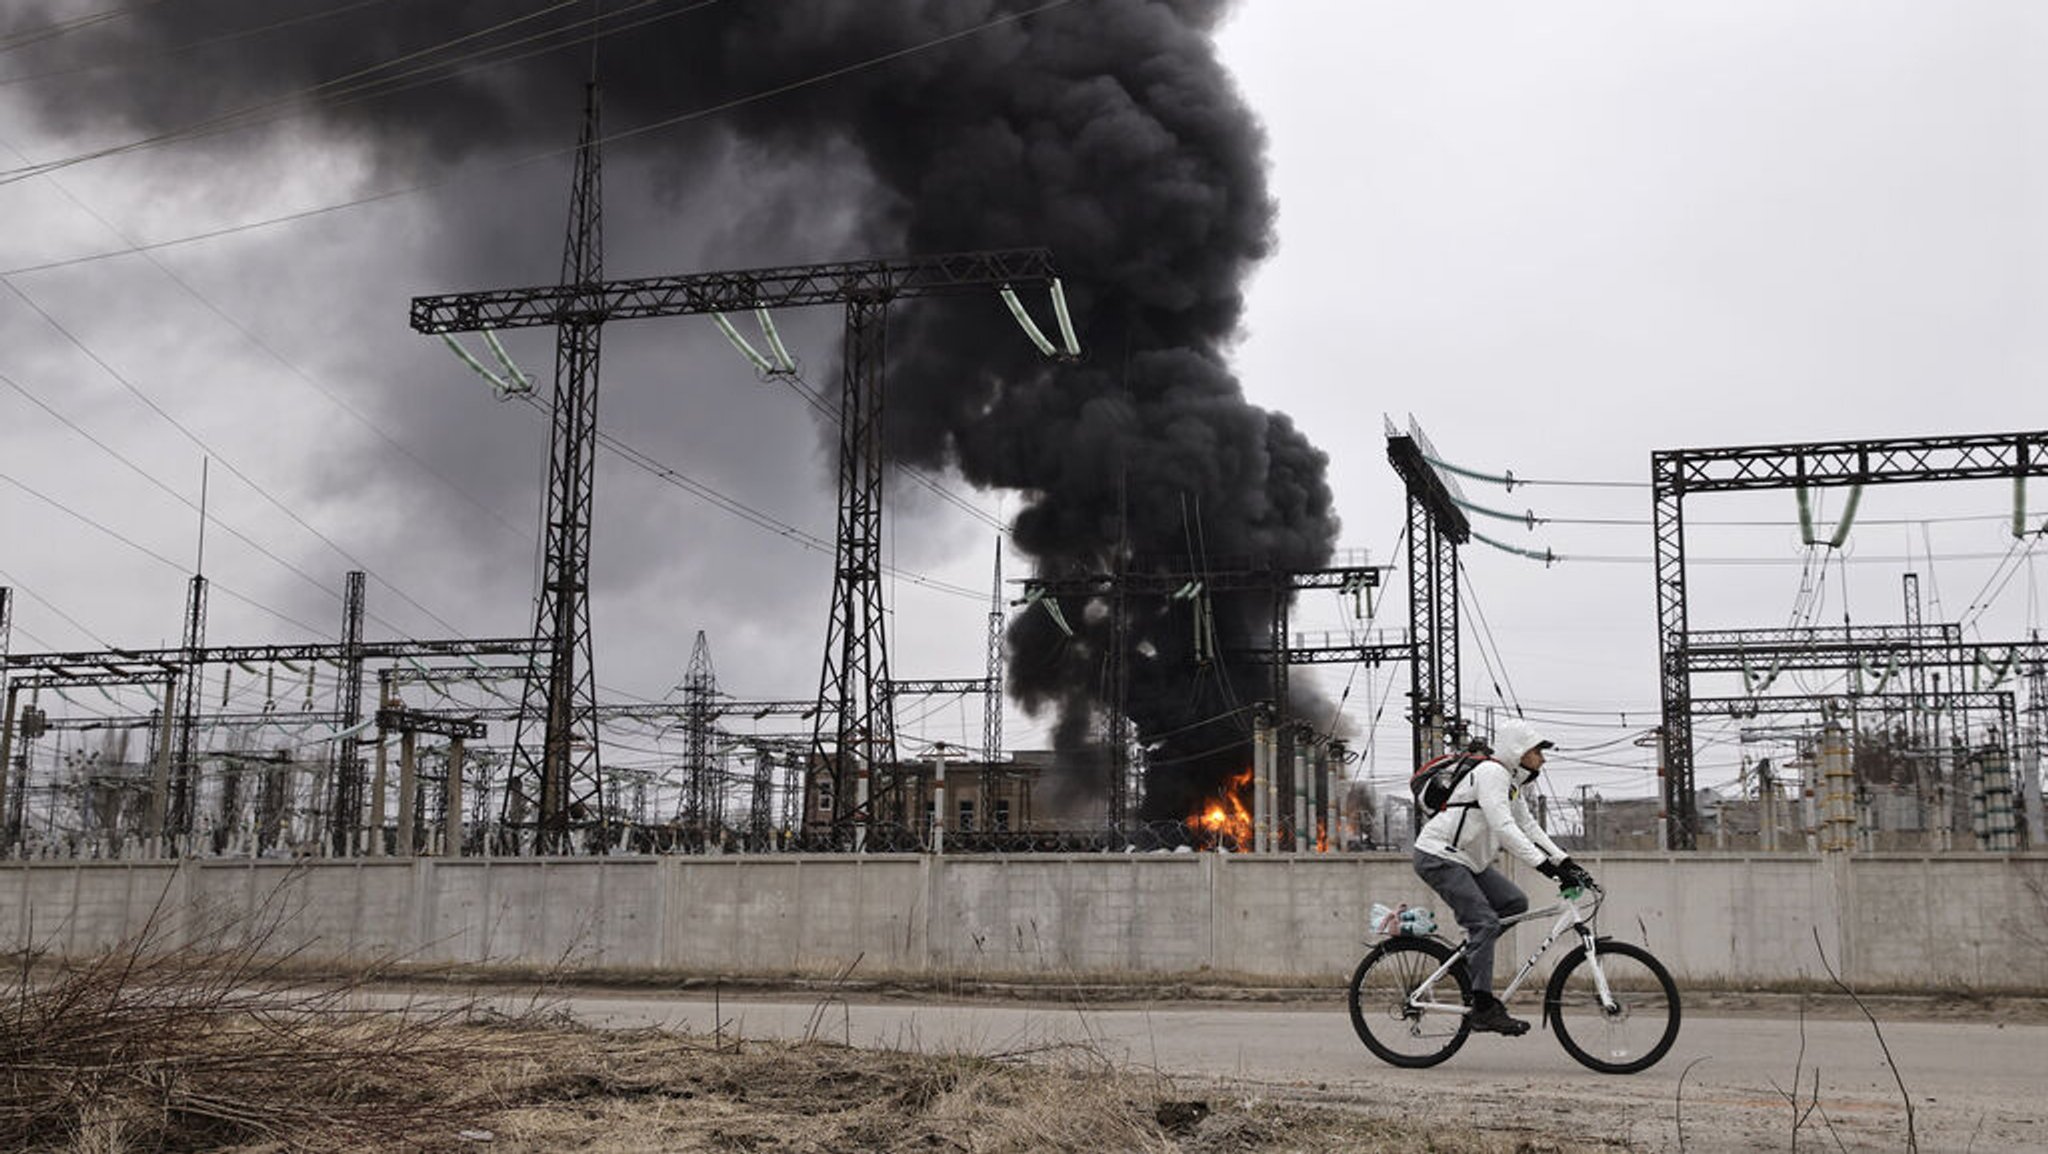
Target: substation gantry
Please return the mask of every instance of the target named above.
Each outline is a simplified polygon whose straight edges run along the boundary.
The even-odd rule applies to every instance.
[[[1053,280],[1051,253],[1032,249],[842,262],[475,293],[416,298],[411,325],[421,332],[466,332],[538,326],[595,330],[605,322],[826,305],[847,307],[840,405],[840,506],[831,609],[817,696],[817,763],[837,781],[834,796],[849,799],[835,826],[855,824],[853,777],[895,759],[895,720],[882,685],[890,679],[883,605],[883,456],[881,434],[887,309],[893,302]],[[580,646],[588,651],[588,529],[590,490],[587,477],[579,493],[551,493],[551,505],[580,502],[578,513],[550,512],[552,595],[583,607],[548,614],[541,626],[544,647],[560,670],[547,672],[547,749],[539,764],[542,829],[567,835],[570,807],[596,802],[594,701],[587,675],[574,672]],[[555,409],[583,412],[581,425],[566,429],[558,415],[553,477],[589,455],[596,440],[596,372],[583,384],[557,372]],[[580,524],[580,546],[571,548],[558,529],[567,522]],[[578,622],[564,645],[559,626]]]
[[[341,671],[333,712],[250,715],[249,724],[322,721],[338,726],[339,756],[331,785],[329,828],[335,854],[353,853],[367,789],[359,744],[366,725],[363,700],[365,663],[375,661],[417,661],[430,658],[531,657],[535,647],[532,638],[366,641],[362,636],[364,575],[357,570],[346,577],[342,641],[304,644],[236,646],[189,643],[174,649],[118,649],[10,654],[0,657],[0,669],[8,675],[4,716],[0,714],[0,765],[10,765],[19,724],[22,691],[141,685],[161,686],[155,722],[164,728],[155,744],[150,805],[142,833],[172,845],[193,830],[198,784],[194,738],[199,725],[197,688],[209,666],[300,665],[320,661]],[[196,577],[188,597],[186,641],[198,643],[204,626],[205,578]],[[12,785],[0,775],[0,814],[19,807],[25,782],[17,772]]]
[[[879,685],[888,680],[885,620],[881,593],[883,464],[881,438],[887,308],[893,301],[1042,283],[1055,276],[1049,252],[1035,249],[899,258],[612,281],[602,279],[600,137],[597,86],[587,86],[561,284],[421,297],[412,302],[411,325],[417,332],[441,335],[522,327],[553,327],[557,334],[545,572],[534,630],[547,662],[527,683],[508,796],[517,806],[533,798],[537,852],[566,851],[572,826],[606,832],[588,608],[589,560],[601,329],[606,322],[834,304],[845,308],[838,470],[838,518],[833,597],[819,687],[815,758],[835,779],[862,775],[894,758],[893,715]],[[849,827],[856,821],[850,799],[834,827]],[[537,723],[542,729],[537,757],[528,729]],[[851,799],[855,790],[835,787],[834,798]]]
[[[1920,625],[1916,585],[1908,576],[1907,625],[1793,629],[1691,631],[1688,627],[1683,508],[1686,497],[1706,493],[1850,487],[1852,500],[1863,485],[2011,479],[2015,486],[2015,535],[2019,535],[2024,479],[2048,474],[2048,431],[1982,435],[1817,442],[1656,451],[1652,455],[1655,561],[1658,609],[1663,783],[1667,844],[1672,849],[1696,849],[1699,832],[1694,770],[1693,717],[1705,711],[1726,709],[1726,699],[1694,699],[1691,686],[1694,673],[1748,671],[1759,665],[1771,670],[1862,670],[1881,667],[1909,668],[1919,693],[1921,673],[1929,666],[1965,669],[2024,665],[2034,685],[2045,653],[2040,641],[1964,643],[1954,624]],[[2010,706],[2001,715],[2011,735]],[[2039,809],[2038,782],[2029,804]]]
[[[1456,496],[1455,484],[1435,467],[1437,455],[1420,428],[1411,418],[1410,433],[1402,434],[1388,418],[1386,425],[1388,459],[1405,485],[1407,518],[1406,549],[1410,638],[1412,646],[1410,700],[1412,734],[1411,755],[1415,766],[1462,747],[1469,732],[1469,722],[1461,715],[1458,548],[1471,540],[1471,525]]]
[[[445,334],[527,327],[553,327],[558,331],[546,574],[535,634],[549,657],[525,693],[531,717],[546,719],[539,758],[522,743],[515,752],[515,772],[535,777],[529,789],[538,802],[539,845],[550,850],[565,848],[572,822],[587,825],[603,822],[588,630],[588,538],[592,505],[591,461],[596,447],[597,335],[607,322],[828,305],[845,307],[838,457],[838,518],[833,595],[818,697],[815,759],[835,778],[834,798],[846,799],[834,825],[849,828],[854,822],[852,778],[894,760],[893,714],[881,686],[889,680],[882,588],[882,440],[887,309],[896,301],[1050,283],[1056,273],[1048,251],[1028,249],[867,260],[607,281],[600,278],[597,261],[595,107],[593,97],[579,151],[576,214],[563,284],[421,297],[412,303],[411,324],[420,333]]]

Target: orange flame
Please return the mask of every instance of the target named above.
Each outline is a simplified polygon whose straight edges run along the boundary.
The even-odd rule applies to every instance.
[[[1253,838],[1253,817],[1245,801],[1250,795],[1253,771],[1247,769],[1226,779],[1220,796],[1200,804],[1200,808],[1186,819],[1187,826],[1195,833],[1202,848],[1228,849],[1239,853],[1250,850]]]

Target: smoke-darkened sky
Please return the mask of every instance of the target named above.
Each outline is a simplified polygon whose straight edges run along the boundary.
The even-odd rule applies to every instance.
[[[1468,550],[1467,703],[1523,705],[1584,754],[1559,780],[1616,794],[1649,792],[1640,733],[1657,697],[1646,477],[1657,447],[2037,428],[2044,260],[2042,17],[2028,6],[1686,5],[1626,14],[1598,4],[1497,5],[1454,14],[1376,3],[1029,3],[605,0],[596,50],[606,128],[606,272],[622,276],[1045,243],[1066,271],[1088,356],[1072,367],[1040,361],[994,299],[901,308],[891,324],[892,449],[983,516],[892,476],[890,590],[897,676],[978,676],[996,522],[1016,528],[1007,567],[1096,565],[1126,530],[1136,554],[1265,552],[1312,564],[1342,549],[1394,561],[1403,517],[1380,415],[1415,413],[1448,457],[1480,470],[1625,487],[1467,485],[1474,501],[1552,523],[1477,522],[1490,537],[1566,557],[1551,569],[1482,545]],[[274,5],[168,0],[42,38],[30,34],[104,5],[23,3],[0,20],[0,195],[11,223],[0,252],[0,412],[0,581],[18,587],[16,649],[174,643],[197,535],[201,459],[208,457],[213,638],[284,641],[335,629],[342,571],[369,568],[373,635],[514,635],[529,627],[545,425],[404,324],[414,294],[552,282],[560,257],[589,4],[300,0]],[[609,327],[600,420],[610,434],[797,535],[750,520],[612,455],[600,465],[593,568],[599,683],[623,695],[663,696],[706,630],[725,687],[749,698],[813,694],[831,560],[799,537],[831,538],[831,471],[817,414],[788,383],[760,381],[700,318]],[[1996,487],[1871,495],[1847,556],[1808,559],[1787,497],[1692,507],[1698,625],[1894,619],[1909,553],[1951,618],[2008,637],[2038,621],[2031,562],[2008,558],[2011,493]],[[1086,697],[1099,627],[1068,644],[1033,619],[1012,627],[1016,681],[1047,709],[1011,718],[1012,745],[1048,744],[1056,703]],[[1393,777],[1407,750],[1390,670],[1305,673]],[[1160,619],[1155,729],[1217,711],[1221,688],[1174,675],[1185,622]],[[839,318],[823,309],[782,318],[811,385],[833,385]],[[979,743],[978,703],[907,708],[908,737]],[[1706,733],[1701,783],[1733,778],[1742,750],[1733,725]],[[1358,628],[1347,606],[1317,601],[1297,613],[1299,629]],[[529,373],[552,371],[546,333],[506,336]],[[32,266],[238,228],[141,254]],[[1403,625],[1398,570],[1375,625]]]

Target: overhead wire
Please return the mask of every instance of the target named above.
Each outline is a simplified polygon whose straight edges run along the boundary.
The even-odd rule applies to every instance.
[[[157,552],[82,512],[74,509],[7,474],[0,474],[0,480],[12,485],[23,492],[181,574],[190,574],[190,568]],[[298,628],[317,634],[320,630],[216,581],[209,580],[208,587]],[[102,647],[113,648],[102,640]]]
[[[746,504],[634,447],[615,435],[600,429],[594,434],[601,445],[628,462],[665,482],[702,498],[715,506],[756,526],[812,550],[830,555],[836,552],[835,544]],[[934,578],[888,565],[884,567],[890,574],[931,589],[979,601],[985,599],[986,594]],[[552,403],[527,394],[520,399],[546,417],[552,414]]]
[[[163,0],[140,0],[140,2],[57,21],[47,25],[8,37],[0,37],[0,54],[2,54],[114,20],[163,2]]]
[[[345,398],[328,388],[166,264],[154,252],[141,252],[144,258],[183,293],[198,303],[285,369],[295,378],[319,394],[429,476],[460,496],[508,531],[525,535],[500,513],[477,498],[403,443]],[[125,231],[87,204],[54,175],[48,182],[76,207],[124,243],[132,241]],[[19,150],[7,145],[9,150],[19,156]]]
[[[1333,734],[1337,732],[1338,723],[1356,679],[1361,663],[1353,663],[1337,702],[1333,705],[1330,723],[1325,726],[1325,731]],[[1369,636],[1384,600],[1372,604],[1364,618],[1362,628],[1353,629],[1349,620],[1345,621],[1350,644],[1359,644],[1361,634]],[[1405,518],[1393,548],[1386,556],[1392,557],[1400,556],[1410,528]]]
[[[252,38],[270,32],[316,22],[362,8],[393,2],[393,0],[351,0],[333,7],[199,40],[171,46],[150,53],[35,73],[24,73],[0,78],[0,86],[29,83],[115,68],[131,69],[156,57],[176,55],[206,47]],[[164,1],[148,0],[122,11],[121,15]],[[22,45],[0,40],[0,54]],[[22,41],[33,43],[50,37],[44,36]]]
[[[47,161],[0,170],[0,185],[98,160],[261,123],[256,114],[284,107],[412,60],[502,31],[577,5],[582,0],[554,0],[541,9],[509,18],[484,28],[449,39],[281,96],[242,107],[184,126],[121,143],[90,149]]]
[[[205,520],[329,596],[339,598],[341,594],[295,564],[278,555],[236,527],[224,522],[122,453],[92,434],[5,374],[0,372],[0,380],[48,414],[193,512],[205,514]],[[51,506],[180,571],[190,572],[185,567],[148,549],[21,481],[0,473],[0,478]],[[279,611],[252,601],[250,603],[290,623],[299,623]]]
[[[10,277],[0,273],[0,283],[132,395],[189,441],[225,468],[251,490],[358,569],[377,578],[384,586],[452,634],[459,635],[460,631],[415,599],[394,583],[377,575],[371,567],[311,524],[235,464],[233,459],[223,454],[160,405],[129,378],[48,312]]]
[[[1476,589],[1461,558],[1455,561],[1458,579],[1465,583],[1466,601],[1480,626],[1479,649],[1482,661],[1492,679],[1495,696],[1519,717],[1522,712],[1506,668],[1506,663],[1478,601]],[[1489,645],[1493,652],[1491,661],[1486,655]],[[1504,696],[1502,683],[1506,683],[1506,692]]]
[[[25,585],[4,569],[0,569],[0,579],[5,579],[9,585],[42,605],[68,624],[100,645],[102,649],[113,648],[107,641],[63,609],[32,588]],[[19,631],[25,632],[18,625],[14,627]],[[44,643],[47,650],[53,648]]]
[[[1007,530],[1005,523],[952,491],[923,470],[904,462],[890,462],[890,466],[961,511],[998,530]],[[771,372],[770,377],[783,379],[787,386],[835,427],[844,422],[840,405],[831,402],[796,368]]]
[[[457,174],[270,217],[78,257],[42,261],[1,270],[0,277],[73,266],[137,252],[193,244],[399,198],[441,187],[463,179],[495,178],[513,169],[575,153],[575,146],[544,149],[478,171]],[[596,143],[601,145],[660,131],[872,68],[1059,8],[1076,0],[1052,0],[1033,8],[992,18],[962,30],[938,36],[846,65],[654,121],[640,126],[603,135]]]

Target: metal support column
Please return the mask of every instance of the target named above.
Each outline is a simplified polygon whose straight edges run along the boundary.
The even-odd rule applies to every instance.
[[[329,816],[332,852],[338,856],[350,856],[357,852],[357,834],[363,822],[364,775],[358,730],[361,726],[364,664],[363,641],[366,573],[351,570],[345,578],[342,648],[337,687],[337,710],[340,714],[342,730],[332,783],[333,808]]]
[[[881,440],[887,299],[857,297],[847,302],[841,404],[838,525],[833,593],[821,673],[814,747],[834,778],[835,832],[852,823],[859,832],[871,823],[870,775],[894,765],[895,751],[892,698],[883,688],[889,677],[886,619],[881,588],[883,468]],[[865,832],[856,833],[856,841],[864,849]]]
[[[1659,666],[1662,709],[1663,803],[1667,847],[1689,851],[1697,846],[1698,825],[1695,804],[1690,667],[1687,660],[1687,615],[1683,511],[1685,477],[1675,463],[1661,457],[1653,458],[1654,489],[1653,522],[1659,634]]]
[[[201,650],[205,644],[207,581],[203,576],[196,575],[190,579],[183,633],[183,679],[176,748],[170,787],[170,842],[175,854],[182,840],[192,832],[198,772],[194,760],[195,733],[201,682]]]

